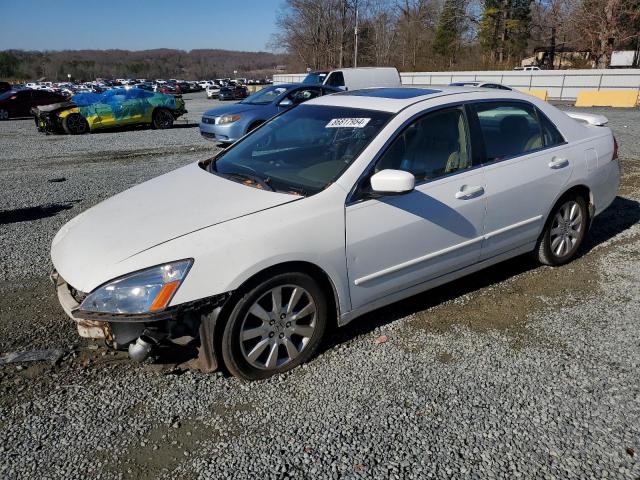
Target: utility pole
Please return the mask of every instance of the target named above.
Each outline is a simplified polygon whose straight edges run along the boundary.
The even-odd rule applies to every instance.
[[[553,70],[555,69],[555,64],[556,42],[556,29],[555,27],[551,27],[551,36],[550,57],[550,69]]]
[[[354,67],[357,67],[358,51],[358,0],[355,0],[355,27],[354,32],[355,36],[354,51]]]

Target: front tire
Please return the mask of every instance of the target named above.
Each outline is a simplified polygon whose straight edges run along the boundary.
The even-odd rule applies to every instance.
[[[255,380],[264,379],[291,369],[310,359],[317,351],[326,329],[327,321],[327,303],[325,293],[315,280],[305,273],[297,272],[276,275],[259,283],[243,295],[233,307],[223,331],[221,350],[226,367],[234,375],[246,380]]]
[[[0,109],[0,121],[9,119],[9,114],[8,110],[4,109]]]
[[[154,129],[167,129],[172,127],[174,120],[173,116],[169,110],[163,108],[159,108],[154,110],[152,118],[152,125]]]
[[[89,130],[89,126],[86,120],[83,116],[78,113],[72,113],[65,117],[62,121],[62,126],[64,130],[67,134],[75,135],[86,134]]]
[[[583,196],[575,194],[563,197],[554,207],[550,215],[538,244],[536,252],[540,263],[551,266],[557,266],[565,264],[572,260],[575,256],[586,234],[589,221],[587,203]]]

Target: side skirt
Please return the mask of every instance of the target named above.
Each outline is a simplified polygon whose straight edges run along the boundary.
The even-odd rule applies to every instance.
[[[338,322],[339,326],[344,326],[356,318],[366,313],[417,294],[444,284],[509,259],[532,251],[535,247],[536,242],[531,242],[522,246],[466,267],[418,284],[407,288],[398,292],[388,295],[361,307],[342,314]]]

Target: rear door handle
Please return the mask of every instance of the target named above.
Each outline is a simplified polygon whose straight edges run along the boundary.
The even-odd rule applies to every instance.
[[[465,200],[477,197],[484,194],[484,189],[482,186],[478,186],[470,187],[462,186],[460,190],[455,194],[455,198]]]
[[[549,164],[548,163],[549,168],[554,169],[558,169],[563,168],[569,165],[569,160],[564,158],[555,158],[555,156]]]

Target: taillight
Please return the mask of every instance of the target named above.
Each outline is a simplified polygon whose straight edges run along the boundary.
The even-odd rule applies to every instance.
[[[618,159],[618,144],[616,139],[614,135],[613,140],[614,138],[614,148],[613,152],[612,161]]]

